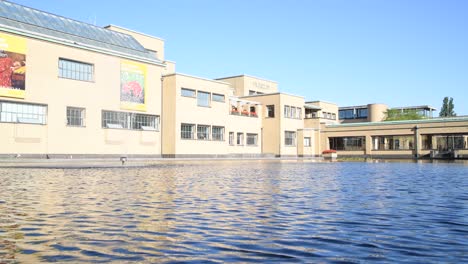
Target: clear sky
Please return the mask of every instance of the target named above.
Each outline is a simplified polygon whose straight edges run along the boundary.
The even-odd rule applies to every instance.
[[[208,78],[215,78],[243,74],[251,75],[277,81],[281,91],[304,96],[308,100],[321,100],[334,102],[342,106],[372,103],[385,103],[392,107],[415,105],[430,105],[440,110],[444,96],[454,97],[455,111],[458,115],[468,115],[468,1],[464,0],[233,0],[141,0],[137,1],[123,0],[12,0],[17,3],[101,26],[113,24],[165,39],[166,60],[176,61],[177,72]]]

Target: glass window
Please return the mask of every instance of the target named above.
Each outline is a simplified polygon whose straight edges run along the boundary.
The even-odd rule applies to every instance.
[[[213,94],[212,96],[212,100],[214,101],[221,102],[225,102],[225,96],[222,94]]]
[[[243,145],[244,143],[244,133],[242,133],[238,132],[237,135],[237,145]]]
[[[285,105],[284,108],[284,117],[288,118],[290,115],[290,106]]]
[[[224,127],[214,126],[212,128],[212,140],[221,141],[225,140],[224,139]]]
[[[229,132],[229,145],[234,145],[234,132]]]
[[[302,119],[302,108],[298,107],[300,108],[297,108],[297,117],[298,119]]]
[[[339,119],[353,119],[354,117],[354,110],[352,109],[347,109],[345,110],[339,110]]]
[[[196,91],[191,89],[183,88],[181,88],[181,96],[190,97],[195,97]]]
[[[184,139],[194,139],[194,135],[195,125],[193,124],[181,124],[181,138]]]
[[[60,58],[59,59],[59,77],[64,78],[92,82],[94,79],[94,65],[87,63]]]
[[[329,140],[330,148],[336,150],[349,151],[353,151],[364,150],[365,148],[365,137],[330,137]]]
[[[258,135],[259,134],[247,133],[246,138],[246,142],[247,140],[246,144],[249,145],[257,145],[257,141]]]
[[[311,138],[309,137],[304,137],[304,147],[310,147],[311,145]]]
[[[102,128],[118,128],[134,130],[152,130],[159,131],[159,121],[160,117],[155,115],[150,115],[137,113],[125,112],[114,111],[110,111],[102,110]]]
[[[275,109],[274,105],[268,105],[266,106],[267,110],[267,117],[274,118],[275,116]]]
[[[197,100],[198,106],[206,107],[210,107],[210,93],[199,91],[197,93]]]
[[[210,126],[204,125],[197,125],[197,139],[200,140],[209,140],[210,128]]]
[[[295,146],[296,132],[292,131],[285,131],[285,145],[288,146]]]
[[[292,118],[296,118],[296,108],[295,107],[291,107],[291,111],[290,116]]]
[[[412,135],[408,135],[406,136],[374,136],[372,137],[373,149],[376,150],[413,150],[414,148],[414,136]]]
[[[0,101],[0,122],[19,123],[42,124],[46,124],[47,106],[42,105],[19,103],[3,101]]]
[[[66,111],[67,119],[67,125],[70,126],[85,126],[84,122],[85,116],[85,109],[83,108],[71,107],[67,107],[67,113]]]
[[[363,108],[361,109],[356,109],[356,118],[367,118],[368,116],[368,110],[367,108]]]

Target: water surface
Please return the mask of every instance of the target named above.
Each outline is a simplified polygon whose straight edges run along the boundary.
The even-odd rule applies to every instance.
[[[23,262],[28,263],[51,262],[141,262],[145,263],[178,262],[282,262],[332,263],[363,262],[468,263],[468,166],[461,164],[401,163],[316,163],[300,161],[193,161],[157,164],[149,168],[66,169],[0,169],[0,262]]]

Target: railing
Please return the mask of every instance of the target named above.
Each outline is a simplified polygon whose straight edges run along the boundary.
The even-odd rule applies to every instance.
[[[258,117],[257,113],[255,112],[243,111],[231,110],[230,113],[232,115],[237,115],[251,117]]]

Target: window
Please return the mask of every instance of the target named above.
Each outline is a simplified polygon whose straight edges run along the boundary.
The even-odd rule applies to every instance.
[[[181,139],[194,139],[194,135],[195,125],[191,124],[181,124]]]
[[[237,145],[243,145],[244,143],[244,135],[243,133],[239,133],[238,131],[237,136]]]
[[[136,113],[126,112],[110,111],[102,110],[102,128],[118,128],[136,130],[152,130],[159,131],[159,116]]]
[[[297,108],[297,117],[298,119],[302,119],[302,108],[298,107],[300,108]]]
[[[200,140],[209,140],[209,138],[210,126],[204,125],[197,125],[197,139]]]
[[[220,141],[224,141],[224,127],[214,126],[212,128],[212,140]]]
[[[247,141],[246,144],[251,146],[254,145],[254,146],[258,144],[257,143],[258,134],[255,134],[247,133],[246,140]]]
[[[264,93],[252,90],[249,90],[249,95],[260,95],[264,94]]]
[[[234,145],[234,132],[229,132],[229,145]]]
[[[67,119],[67,125],[70,126],[85,126],[84,122],[85,116],[85,109],[83,108],[71,107],[67,107],[67,113],[66,111]]]
[[[212,100],[214,101],[221,102],[225,102],[225,96],[222,94],[213,94],[212,96]]]
[[[197,100],[198,106],[206,107],[210,107],[210,93],[198,91],[197,94]]]
[[[304,137],[304,147],[310,147],[311,145],[311,137]]]
[[[295,146],[296,132],[292,131],[285,131],[285,146]]]
[[[356,109],[356,114],[355,118],[367,118],[368,116],[368,110],[367,108],[364,108],[360,109]]]
[[[267,117],[274,118],[275,116],[275,109],[274,105],[268,105],[266,106],[267,110]]]
[[[290,115],[290,106],[285,105],[284,108],[284,117],[289,117]]]
[[[329,140],[330,148],[335,150],[350,151],[364,150],[365,148],[365,137],[330,137]]]
[[[353,119],[354,117],[354,110],[352,109],[347,109],[345,110],[339,110],[339,119]]]
[[[183,88],[181,88],[181,96],[188,97],[193,97],[194,99],[196,92],[196,91],[191,89]]]
[[[59,77],[64,78],[76,80],[92,82],[94,79],[94,67],[92,64],[60,58],[59,59]]]
[[[19,103],[0,101],[0,122],[17,123],[43,124],[46,124],[47,106],[41,105],[31,104]]]
[[[414,149],[414,137],[413,135],[409,135],[407,136],[376,136],[372,137],[373,147],[374,150],[410,150]]]
[[[296,107],[291,107],[290,119],[291,118],[296,118]]]
[[[330,119],[335,120],[336,120],[336,113],[332,113],[332,118]]]

